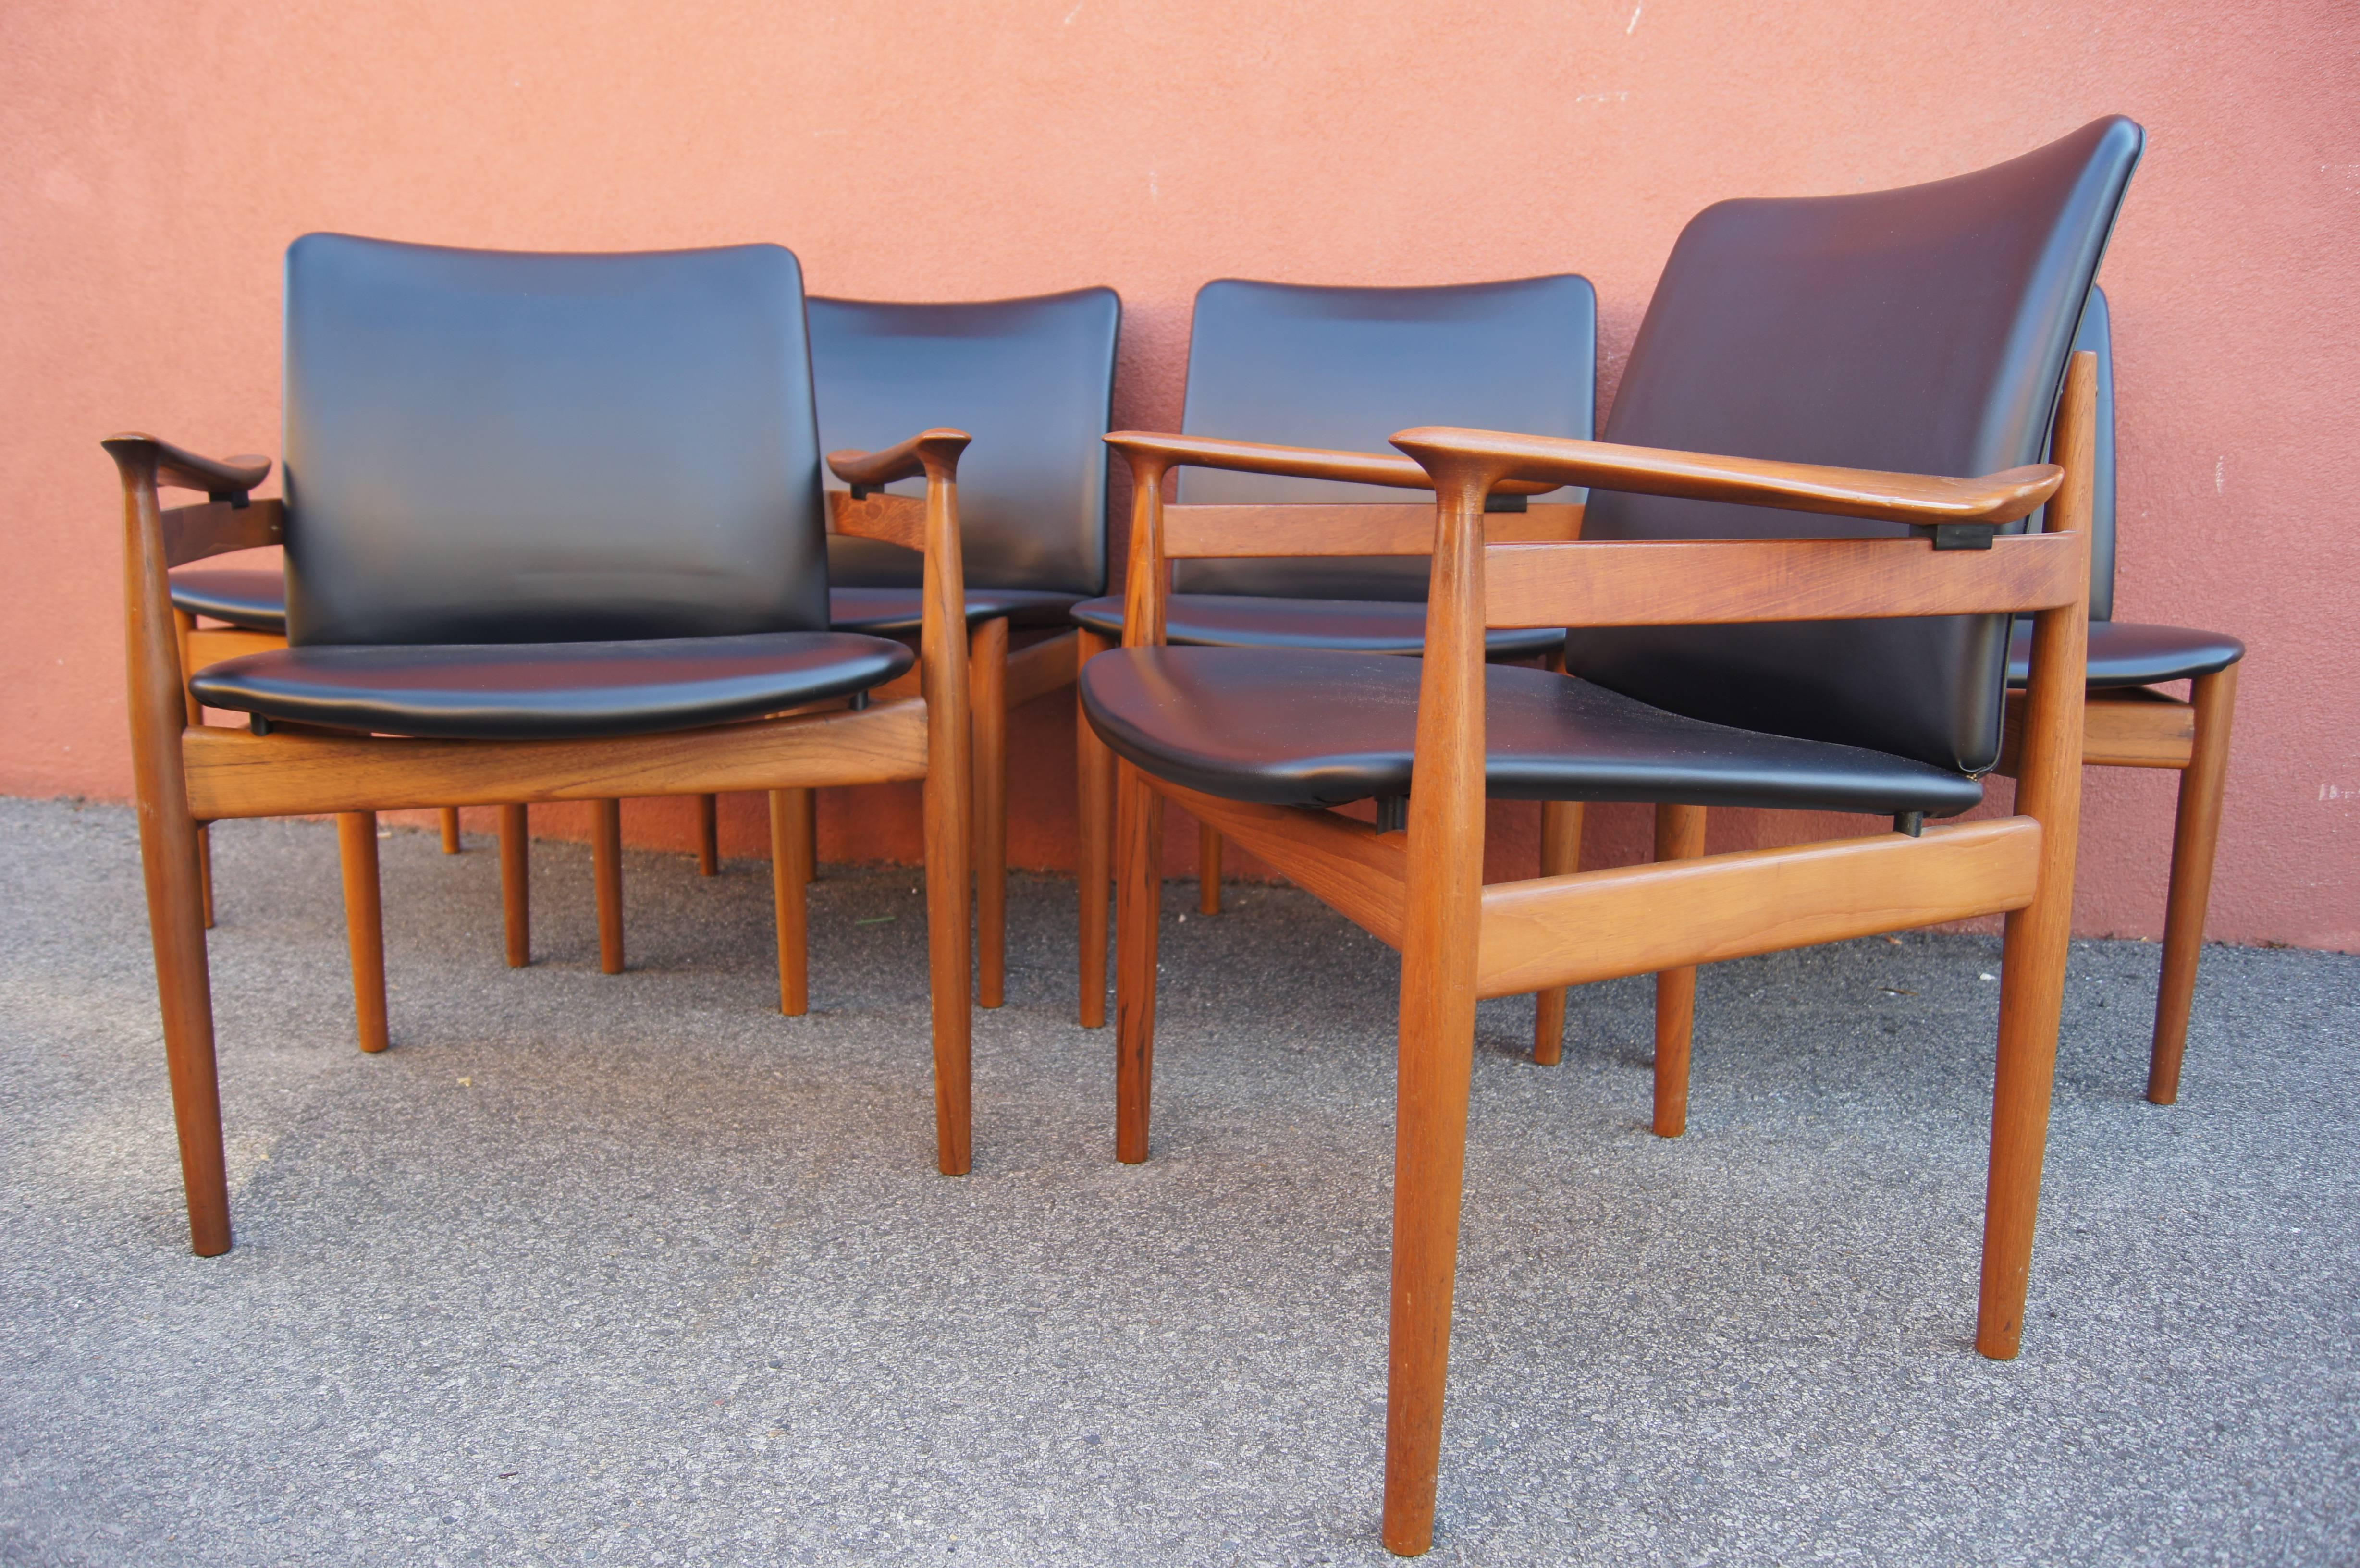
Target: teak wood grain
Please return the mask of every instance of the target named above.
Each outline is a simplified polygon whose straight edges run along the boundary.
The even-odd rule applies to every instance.
[[[1484,889],[1480,990],[1488,996],[1650,973],[2019,909],[2032,898],[2041,825],[2027,817],[2013,817],[1927,829],[1920,839],[1896,833],[1673,860],[1581,873],[1577,877],[1495,884]]]
[[[922,778],[926,774],[926,705],[921,699],[869,707],[689,732],[634,737],[501,743],[294,735],[280,731],[266,737],[221,727],[190,728],[182,739],[190,806],[206,820],[373,810],[609,799],[772,788],[825,786]]]
[[[1127,430],[1111,432],[1104,438],[1131,465],[1135,480],[1143,468],[1159,475],[1175,465],[1374,485],[1406,489],[1430,489],[1432,482],[1424,468],[1410,459],[1397,455],[1307,448],[1202,436]],[[1502,494],[1538,494],[1557,485],[1505,482],[1496,487]]]
[[[1391,1314],[1382,1539],[1394,1552],[1415,1555],[1430,1547],[1446,1386],[1464,1171],[1481,929],[1486,780],[1484,505],[1496,478],[1475,464],[1430,462],[1437,512],[1408,814],[1399,1013]]]
[[[266,498],[241,505],[220,501],[172,509],[161,514],[167,565],[174,568],[224,553],[284,544],[284,509],[280,499]]]
[[[2092,692],[2084,702],[2083,765],[2177,769],[2189,766],[2198,732],[2195,706],[2140,688],[2123,692]],[[2010,691],[2005,712],[2002,755],[1994,772],[2015,777],[2021,751],[2025,701],[2022,691]]]
[[[1116,759],[1088,720],[1076,692],[1075,719],[1076,741],[1076,871],[1079,921],[1077,1019],[1081,1027],[1094,1029],[1105,1026],[1108,950],[1116,825]],[[1110,638],[1087,626],[1076,631],[1076,670],[1111,646]]]
[[[1392,443],[1421,462],[1462,463],[1488,477],[1496,492],[1513,481],[1529,481],[1902,522],[2003,525],[2027,516],[2054,494],[2063,475],[2055,464],[2035,464],[1973,478],[1953,478],[1697,453],[1570,439],[1446,427],[1423,427],[1396,433]]]
[[[925,531],[925,503],[920,498],[876,491],[856,500],[847,491],[827,491],[829,530],[841,535],[873,539],[914,550],[923,550]]]
[[[239,628],[201,626],[191,629],[186,636],[184,646],[185,669],[191,675],[208,666],[228,659],[273,650],[286,646],[285,639],[276,635]]]
[[[2194,727],[2179,790],[2157,1012],[2147,1098],[2158,1105],[2176,1102],[2207,908],[2221,811],[2239,665],[2194,679],[2190,707]]]
[[[2006,918],[1976,1342],[1979,1353],[1994,1359],[2012,1359],[2020,1347],[2051,1099],[2070,936],[2081,786],[2088,616],[2087,593],[2035,616],[2016,809],[2042,824],[2037,898]],[[2051,450],[2066,477],[2045,517],[2049,531],[2069,537],[2086,561],[2092,498],[2096,390],[2096,355],[2083,351],[2071,356],[2051,436]]]
[[[355,985],[357,1035],[360,1050],[369,1053],[383,1052],[389,1043],[377,816],[372,811],[350,811],[337,815],[342,882],[346,915],[350,964]]]
[[[1380,834],[1371,824],[1317,808],[1264,805],[1223,800],[1142,774],[1142,778],[1156,792],[1254,854],[1382,941],[1398,949],[1402,942],[1407,866],[1402,834]]]
[[[504,923],[505,956],[511,968],[527,967],[530,961],[530,897],[529,807],[519,802],[508,802],[499,805],[498,844]]]
[[[1659,1137],[1679,1137],[1685,1132],[1697,983],[1696,965],[1685,964],[1657,972],[1655,995],[1653,1131]],[[1655,813],[1655,858],[1658,864],[1699,858],[1705,852],[1708,811],[1702,805],[1658,803]]]
[[[243,496],[265,480],[272,465],[268,456],[242,454],[222,459],[209,458],[142,432],[125,432],[105,438],[101,444],[126,472],[134,463],[152,478],[154,485],[202,491],[217,501]]]
[[[975,864],[977,947],[977,1002],[982,1007],[998,1008],[1004,998],[1006,931],[1008,751],[1007,739],[1009,623],[1004,617],[992,617],[969,630],[969,701],[973,722],[971,768],[971,841]]]
[[[1426,557],[1434,543],[1434,508],[1430,503],[1269,503],[1252,505],[1188,506],[1168,505],[1163,508],[1164,547],[1166,559],[1285,557],[1327,555]],[[1491,543],[1563,541],[1578,539],[1585,507],[1578,503],[1531,504],[1524,512],[1489,512],[1484,518],[1484,535]]]
[[[1493,628],[1679,625],[1909,616],[2027,611],[2070,602],[2080,588],[2071,575],[2085,551],[2068,538],[2042,535],[1997,537],[1989,550],[1936,550],[1930,539],[1855,539],[1609,540],[1491,546],[1486,552],[1489,623]]]
[[[931,507],[937,498],[938,482],[954,482],[957,459],[973,439],[965,432],[948,428],[930,428],[887,448],[870,452],[840,451],[827,454],[826,464],[836,477],[852,486],[865,488],[880,486],[903,479],[924,476],[929,482],[929,495],[924,504]]]

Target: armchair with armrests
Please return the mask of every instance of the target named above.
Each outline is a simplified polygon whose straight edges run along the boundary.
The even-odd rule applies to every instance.
[[[2110,307],[2103,289],[2093,286],[2077,329],[2073,350],[2092,355],[2094,380],[2091,522],[2092,572],[2082,758],[2085,767],[2167,768],[2181,771],[2162,959],[2147,1091],[2153,1104],[2175,1102],[2203,931],[2242,643],[2221,633],[2112,621],[2116,540],[2114,397]],[[1654,1130],[1667,1138],[1684,1133],[1692,1056],[1694,970],[1685,968],[1658,976]],[[2011,631],[2007,670],[2009,695],[1998,774],[2014,775],[2031,644],[2030,624],[2019,620]],[[1690,807],[1666,812],[1658,823],[1658,857],[1677,859],[1701,851],[1705,808]],[[1545,1006],[1535,1043],[1536,1061],[1557,1062],[1562,1035],[1562,1006],[1552,1019]],[[2192,681],[2191,699],[2183,702],[2152,688],[2180,679]]]
[[[1721,203],[1693,220],[1674,249],[1633,352],[1607,443],[1444,428],[1401,432],[1401,459],[1130,433],[1110,437],[1133,468],[1135,532],[1123,645],[1084,666],[1085,711],[1119,758],[1117,1158],[1147,1158],[1164,803],[1216,825],[1402,953],[1384,1543],[1407,1555],[1431,1545],[1477,1000],[1992,913],[2007,915],[1977,1349],[2005,1360],[2020,1345],[2067,950],[2081,764],[2093,371],[2069,345],[2142,140],[2135,124],[2111,118],[1996,169],[1912,189],[1841,197]],[[1431,556],[1424,659],[1164,646],[1165,561],[1257,554],[1284,549]],[[1846,810],[1893,818],[1893,831],[1814,844],[1482,886],[1485,797]],[[1327,517],[1164,504],[1164,473],[1188,464],[1432,487],[1433,504]],[[2008,616],[2035,615],[2016,815],[1928,829],[1981,800],[1980,775],[1997,758]],[[1590,485],[1580,540],[1518,543],[1488,505],[1507,485]],[[1572,626],[1568,659],[1590,677],[1486,664],[1487,629]],[[1360,800],[1398,802],[1364,824],[1330,809]],[[2048,502],[2045,532],[2005,532]]]
[[[978,1003],[997,1007],[1004,991],[1008,713],[1073,681],[1077,642],[1067,611],[1106,587],[1106,431],[1109,427],[1120,301],[1113,290],[1097,287],[1045,296],[974,302],[876,302],[812,296],[806,306],[822,450],[877,448],[927,426],[958,427],[976,439],[959,477],[973,716]],[[875,539],[838,533],[828,540],[831,628],[910,641],[921,636],[923,615],[923,561],[917,553]],[[174,608],[265,637],[284,637],[284,580],[279,572],[195,567],[173,573]],[[602,964],[611,974],[624,967],[619,812],[611,802],[597,802],[593,843]],[[509,963],[529,962],[530,899],[522,803],[503,805],[500,839]],[[716,799],[696,795],[699,869],[710,876],[718,868]],[[806,869],[815,861],[814,823],[808,794],[789,794],[783,802]],[[458,849],[456,811],[444,810],[445,852]],[[251,648],[210,630],[197,633],[201,643]],[[913,671],[880,695],[907,694],[919,679]],[[830,485],[831,506],[844,501],[841,482]]]
[[[928,430],[886,451],[831,460],[847,483],[875,488],[923,472],[928,494],[828,502],[822,492],[799,267],[776,245],[607,256],[475,252],[314,234],[288,251],[284,499],[248,499],[268,463],[213,463],[145,435],[109,439],[125,489],[130,717],[143,855],[193,1249],[217,1255],[231,1244],[198,855],[198,825],[219,818],[315,813],[338,816],[362,1048],[388,1044],[374,813],[383,809],[813,787],[898,779],[924,779],[937,1164],[956,1175],[970,1164],[967,663],[955,477],[964,433]],[[288,644],[186,670],[169,600],[168,572],[211,554],[283,543],[290,587]],[[825,531],[836,529],[923,550],[923,696],[868,702],[914,662],[900,642],[827,629]],[[782,1007],[803,1007],[803,880],[776,881]],[[192,724],[196,705],[249,715],[244,730]],[[164,511],[161,487],[202,489],[207,503]]]
[[[1451,423],[1586,438],[1594,432],[1596,294],[1587,278],[1568,274],[1463,285],[1399,288],[1315,287],[1224,278],[1203,286],[1194,304],[1182,430],[1191,435],[1331,449],[1364,449],[1411,424]],[[1176,561],[1164,637],[1175,645],[1416,653],[1424,633],[1426,575],[1415,563],[1374,556],[1302,556]],[[1081,1022],[1102,1026],[1115,760],[1082,723],[1078,759]],[[1183,504],[1229,506],[1317,502],[1345,508],[1395,500],[1380,483],[1191,468],[1175,479]],[[1579,513],[1571,492],[1500,496],[1498,504],[1532,509],[1525,526],[1558,531],[1533,537],[1569,538]],[[1076,608],[1084,660],[1122,638],[1124,599],[1097,598]],[[1495,631],[1486,644],[1494,659],[1553,658],[1563,638],[1547,627]],[[1218,829],[1198,824],[1200,909],[1219,910],[1222,841]]]
[[[2122,622],[2113,619],[2117,552],[2114,385],[2110,305],[2103,289],[2092,288],[2075,346],[2094,354],[2098,373],[2092,538],[2092,581],[2083,757],[2085,766],[2173,769],[2180,772],[2147,1097],[2158,1105],[2176,1102],[2205,925],[2243,643],[2230,636],[2180,626]],[[2029,663],[2029,630],[2019,625],[2010,643],[2009,753],[2013,751]],[[2176,699],[2154,688],[2182,680],[2191,682],[2189,700]]]

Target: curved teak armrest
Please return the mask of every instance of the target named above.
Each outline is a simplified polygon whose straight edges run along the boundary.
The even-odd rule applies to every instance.
[[[205,492],[212,500],[243,504],[251,489],[261,484],[272,467],[270,459],[257,455],[238,455],[221,460],[208,459],[142,432],[125,432],[106,438],[102,442],[128,480],[150,466],[157,485]]]
[[[1426,490],[1433,485],[1424,467],[1411,459],[1386,454],[1295,447],[1207,437],[1125,430],[1109,433],[1104,439],[1136,466],[1144,462],[1159,468],[1191,466]],[[1511,481],[1495,486],[1502,494],[1538,494],[1557,487],[1555,484],[1527,484]]]
[[[1790,510],[1888,520],[1923,526],[1964,525],[1996,527],[2022,518],[2047,501],[2063,481],[2064,470],[2052,464],[2029,465],[1975,478],[1950,478],[1690,453],[1565,439],[1442,427],[1426,427],[1402,431],[1392,441],[1437,476],[1446,469],[1471,469],[1501,480],[1538,480],[1653,495],[1773,506]]]
[[[946,428],[929,429],[884,450],[867,452],[847,451],[829,453],[826,463],[836,476],[851,485],[857,499],[871,489],[900,480],[923,474],[933,480],[954,481],[958,459],[972,439],[967,432]]]

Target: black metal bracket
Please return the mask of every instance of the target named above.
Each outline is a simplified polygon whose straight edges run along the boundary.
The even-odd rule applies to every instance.
[[[848,704],[848,711],[856,713],[866,711],[871,704],[871,693],[865,690],[851,694]]]
[[[1894,832],[1914,838],[1922,837],[1924,822],[1924,811],[1906,811],[1894,815]]]
[[[1406,796],[1390,797],[1381,797],[1376,800],[1376,832],[1381,834],[1406,832],[1408,800]]]
[[[248,720],[250,732],[257,737],[269,735],[272,732],[272,724],[267,717],[259,713],[251,713]]]
[[[226,503],[235,509],[246,509],[250,505],[250,492],[245,489],[207,491],[209,501],[215,503]]]
[[[1521,494],[1507,495],[1492,494],[1487,495],[1484,509],[1487,513],[1523,513],[1528,511],[1528,497]]]
[[[861,485],[851,485],[849,488],[849,497],[855,501],[866,500],[872,493],[872,487]]]
[[[1997,529],[1996,526],[1984,524],[1939,523],[1911,525],[1912,536],[1930,539],[1936,550],[1989,550]]]

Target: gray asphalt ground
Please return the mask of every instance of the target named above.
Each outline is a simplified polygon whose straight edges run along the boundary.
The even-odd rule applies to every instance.
[[[707,883],[680,856],[630,860],[631,973],[598,975],[585,853],[537,845],[537,964],[512,973],[499,960],[495,857],[403,832],[384,844],[394,1049],[372,1060],[355,1049],[330,827],[239,823],[217,830],[222,922],[213,940],[238,1246],[209,1261],[187,1253],[131,817],[122,809],[0,801],[0,1562],[14,1563],[1375,1563],[1378,1547],[1394,976],[1392,954],[1290,889],[1234,887],[1230,913],[1177,921],[1195,888],[1171,889],[1153,1160],[1128,1169],[1111,1159],[1111,1040],[1071,1022],[1072,885],[1019,880],[1009,1007],[978,1018],[976,1172],[933,1173],[920,896],[910,872],[833,869],[814,889],[814,1014],[775,1014],[765,868],[745,864]],[[1530,1064],[1526,1004],[1485,1004],[1476,1067],[1469,1192],[1436,1561],[1448,1563],[2349,1563],[2360,1561],[2360,959],[2296,951],[2209,950],[2181,1105],[2140,1100],[2155,948],[2077,945],[2025,1355],[1998,1366],[1971,1350],[1996,991],[1994,940],[1911,936],[1723,965],[1704,977],[1691,1131],[1670,1143],[1647,1134],[1649,989],[1633,982],[1578,993],[1566,1062]]]

